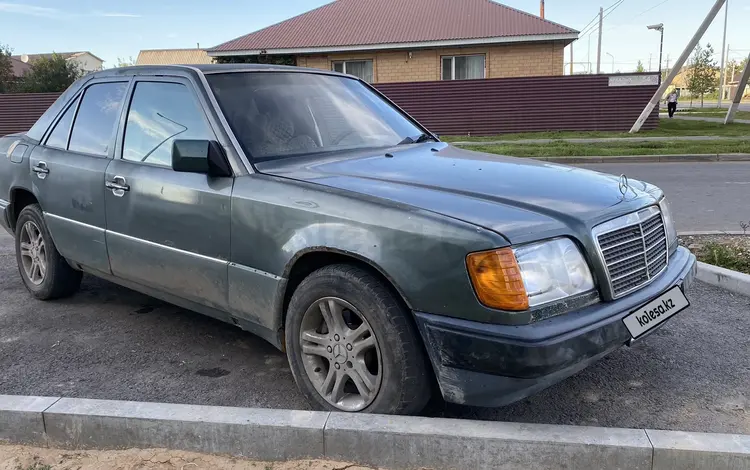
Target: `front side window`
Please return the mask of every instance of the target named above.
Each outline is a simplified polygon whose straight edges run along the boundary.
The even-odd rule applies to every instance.
[[[446,56],[442,57],[442,80],[454,80],[477,79],[481,79],[485,78],[485,55],[479,55],[453,56]]]
[[[124,137],[122,159],[171,167],[171,156],[172,144],[175,139],[215,140],[215,138],[206,123],[203,113],[190,90],[184,84],[161,82],[137,82],[128,113]]]
[[[89,87],[84,94],[72,129],[69,146],[69,150],[73,151],[102,156],[107,156],[114,139],[114,131],[119,118],[120,107],[128,86],[127,82],[98,83]]]
[[[78,97],[67,109],[54,128],[47,140],[46,145],[50,147],[54,147],[63,150],[67,148],[68,138],[71,126],[76,109]]]
[[[369,83],[373,82],[373,60],[357,60],[355,61],[334,61],[332,64],[333,71],[349,74],[357,77]]]
[[[413,122],[361,82],[350,78],[323,74],[274,72],[215,73],[207,75],[207,79],[229,124],[244,150],[256,160],[270,159],[283,156],[318,153],[350,149],[385,147],[401,143],[407,137],[416,138],[425,132]]]

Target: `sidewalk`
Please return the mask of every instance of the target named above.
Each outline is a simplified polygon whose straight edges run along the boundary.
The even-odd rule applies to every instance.
[[[712,118],[714,117],[688,116],[682,116],[678,113],[673,116],[673,119],[685,120],[696,121],[701,121],[712,122],[723,123],[725,118],[721,117]],[[733,122],[743,124],[750,124],[750,120],[744,119],[734,119]],[[660,119],[667,119],[669,115],[665,114],[660,114]]]
[[[587,138],[558,138],[506,140],[482,141],[463,141],[449,142],[453,145],[461,146],[466,145],[478,146],[493,145],[518,144],[546,144],[556,142],[564,142],[580,144],[602,143],[623,142],[647,142],[684,141],[712,141],[735,140],[750,140],[750,135],[745,136],[677,136],[615,137]],[[703,120],[700,118],[691,118],[691,120]]]
[[[418,417],[259,409],[47,397],[0,396],[0,439],[10,443],[80,450],[153,449],[219,454],[266,461],[286,461],[324,459],[384,468],[475,469],[505,469],[532,468],[542,470],[569,468],[580,470],[620,469],[641,470],[670,470],[688,468],[710,468],[714,470],[746,469],[750,463],[750,435],[719,434],[673,431],[491,422]]]

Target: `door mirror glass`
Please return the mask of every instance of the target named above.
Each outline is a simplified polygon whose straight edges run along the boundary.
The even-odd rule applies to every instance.
[[[231,176],[231,172],[224,152],[218,142],[209,140],[197,140],[177,139],[173,141],[172,152],[172,167],[174,171],[180,172],[201,173],[213,176]]]

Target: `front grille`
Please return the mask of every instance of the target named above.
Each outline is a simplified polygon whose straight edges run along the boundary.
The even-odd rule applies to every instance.
[[[620,297],[646,284],[661,273],[667,267],[668,255],[666,233],[661,213],[655,206],[614,220],[594,228],[594,234],[608,272],[610,284],[614,298]]]

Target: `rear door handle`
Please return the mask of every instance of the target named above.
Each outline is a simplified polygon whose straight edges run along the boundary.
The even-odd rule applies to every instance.
[[[47,165],[45,161],[41,161],[36,164],[36,165],[32,167],[32,171],[36,173],[38,178],[41,179],[45,179],[49,173],[49,170]]]
[[[125,193],[130,190],[130,186],[127,183],[126,179],[121,176],[116,176],[110,181],[105,181],[105,187],[111,190],[115,196],[119,197],[123,197]]]

